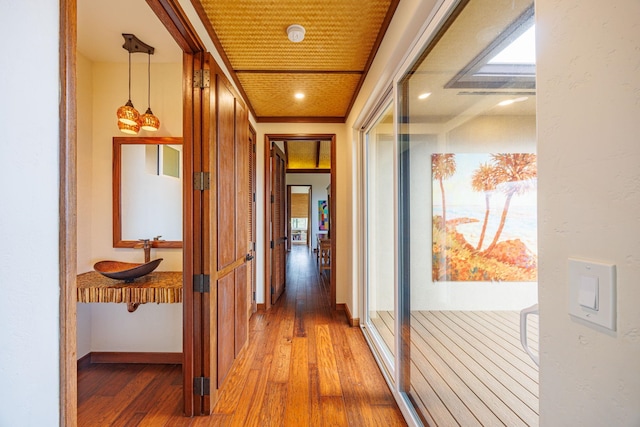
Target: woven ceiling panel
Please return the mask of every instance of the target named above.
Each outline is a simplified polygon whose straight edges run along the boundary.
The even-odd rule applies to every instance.
[[[235,0],[200,0],[202,6],[235,70],[363,70],[390,5],[391,0],[279,0],[275,1]],[[307,30],[304,40],[299,43],[292,43],[287,39],[286,28],[292,24],[300,24]]]
[[[314,141],[287,141],[287,169],[312,169],[316,168],[317,143]]]
[[[331,169],[331,141],[321,141],[320,154],[319,168],[324,169]]]
[[[210,24],[242,86],[252,109],[259,122],[261,117],[338,117],[344,119],[355,96],[359,81],[363,77],[380,31],[386,31],[385,19],[390,10],[395,10],[398,0],[197,0],[202,19]],[[286,28],[293,24],[300,24],[307,30],[303,41],[295,44],[287,39]],[[303,102],[293,102],[293,93],[303,91],[307,96]],[[290,71],[305,72],[328,72],[326,76],[321,73],[289,73]]]
[[[344,117],[346,113],[353,94],[357,86],[360,76],[356,74],[285,74],[239,73],[238,77],[258,117],[268,116],[279,117]],[[304,92],[307,96],[301,100],[294,99],[294,94],[298,91]]]

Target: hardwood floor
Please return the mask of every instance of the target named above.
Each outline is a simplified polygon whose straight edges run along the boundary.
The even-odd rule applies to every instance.
[[[319,279],[314,257],[305,246],[294,246],[288,257],[286,290],[271,311],[254,313],[250,321],[250,344],[237,360],[220,392],[220,397],[210,417],[187,418],[182,416],[181,365],[152,365],[94,364],[79,371],[78,390],[78,426],[373,426],[402,426],[406,425],[359,328],[350,327],[343,312],[329,310],[327,287]]]

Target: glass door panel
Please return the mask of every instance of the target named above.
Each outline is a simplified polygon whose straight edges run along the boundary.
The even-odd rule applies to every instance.
[[[484,0],[468,0],[459,7],[399,84],[399,149],[399,283],[401,299],[402,341],[400,387],[424,423],[431,426],[470,425],[538,425],[538,368],[520,344],[520,311],[537,303],[537,269],[535,65],[532,1],[497,2]],[[537,351],[537,316],[529,316],[528,345],[534,355]]]
[[[366,189],[366,312],[365,325],[385,363],[388,371],[393,372],[395,349],[395,328],[394,249],[394,154],[393,107],[390,103],[372,127],[367,131],[365,145]]]

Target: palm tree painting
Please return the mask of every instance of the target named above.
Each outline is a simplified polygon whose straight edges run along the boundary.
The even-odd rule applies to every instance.
[[[432,155],[433,252],[432,257],[432,277],[434,281],[537,281],[537,202],[536,183],[537,177],[536,154],[527,153],[461,154],[439,153]]]

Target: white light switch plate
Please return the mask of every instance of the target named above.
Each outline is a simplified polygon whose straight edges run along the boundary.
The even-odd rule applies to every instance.
[[[616,331],[616,282],[615,265],[592,261],[569,258],[569,314],[576,317],[612,330]],[[585,305],[595,305],[595,310],[584,306]],[[595,300],[589,295],[595,290]]]

